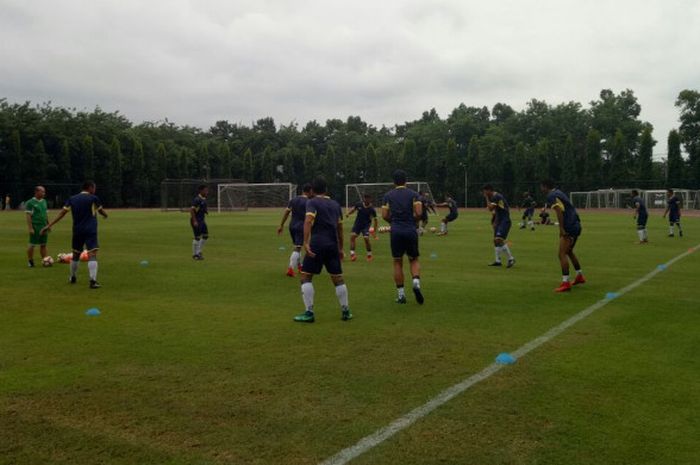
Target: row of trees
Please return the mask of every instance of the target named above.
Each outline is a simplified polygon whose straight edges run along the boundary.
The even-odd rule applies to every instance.
[[[312,120],[302,127],[294,123],[277,126],[272,118],[263,118],[249,126],[220,120],[206,131],[190,126],[178,126],[169,121],[134,124],[118,112],[108,113],[98,108],[90,112],[44,105],[14,104],[0,99],[0,188],[19,198],[27,197],[33,184],[73,185],[85,179],[95,179],[109,206],[158,206],[160,182],[167,178],[233,178],[256,182],[291,182],[299,184],[323,173],[339,198],[346,183],[390,181],[390,174],[397,166],[406,169],[412,179],[428,181],[437,196],[449,192],[463,202],[465,170],[471,187],[470,204],[476,205],[479,184],[492,181],[509,196],[535,186],[537,180],[545,177],[556,179],[566,190],[590,190],[605,187],[700,187],[700,92],[684,89],[675,101],[680,113],[680,126],[668,135],[667,163],[653,161],[655,143],[652,125],[639,119],[641,107],[632,89],[617,93],[605,89],[587,108],[576,101],[554,105],[532,99],[521,112],[501,102],[490,108],[459,105],[444,119],[434,109],[423,113],[419,119],[392,127],[374,127],[356,116],[327,120],[324,125]]]

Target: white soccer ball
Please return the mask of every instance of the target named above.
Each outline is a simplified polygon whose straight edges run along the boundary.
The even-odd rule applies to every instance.
[[[47,256],[42,259],[42,265],[45,267],[51,267],[54,263],[54,261],[52,257],[51,256]]]

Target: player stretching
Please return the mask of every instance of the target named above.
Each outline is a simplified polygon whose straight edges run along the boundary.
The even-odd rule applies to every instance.
[[[428,195],[424,190],[419,193],[419,198],[421,202],[422,206],[422,212],[419,225],[419,232],[422,236],[429,221],[429,212],[437,214],[435,207],[435,203]]]
[[[458,216],[458,209],[456,201],[448,194],[446,193],[445,202],[435,205],[438,207],[445,207],[449,208],[449,212],[447,216],[442,219],[440,230],[441,231],[437,234],[442,236],[447,235],[448,231],[448,223],[454,221]]]
[[[678,226],[679,237],[683,237],[683,233],[680,222],[681,216],[681,199],[676,195],[674,193],[673,189],[667,189],[667,207],[663,215],[664,219],[668,213],[669,219],[669,225],[670,225],[668,237],[674,237],[674,225]]]
[[[353,206],[346,216],[348,219],[354,212],[358,213],[352,228],[350,243],[350,249],[351,261],[356,261],[356,256],[355,252],[356,244],[356,238],[361,234],[365,243],[367,254],[367,261],[373,261],[372,248],[369,237],[370,233],[370,227],[373,223],[373,229],[372,234],[375,240],[378,228],[376,211],[372,203],[372,196],[365,193],[363,202],[359,202]]]
[[[341,309],[341,319],[346,322],[353,317],[348,304],[348,291],[343,278],[341,261],[344,257],[343,242],[342,212],[339,204],[326,195],[327,189],[326,181],[322,178],[316,178],[312,184],[312,191],[313,197],[306,202],[306,216],[304,224],[304,246],[306,254],[303,262],[301,274],[301,288],[303,301],[306,309],[304,313],[294,317],[294,322],[311,323],[315,322],[314,309],[314,288],[312,282],[313,275],[320,274],[324,266],[330,275]]]
[[[571,290],[572,286],[569,277],[569,260],[576,271],[576,275],[573,285],[582,284],[586,282],[582,272],[580,264],[577,257],[574,253],[574,248],[580,235],[582,230],[579,216],[568,198],[562,191],[555,189],[552,181],[546,180],[541,182],[541,190],[547,196],[545,207],[554,209],[558,219],[560,234],[559,252],[558,252],[562,273],[562,283],[554,292],[566,292]]]
[[[277,230],[278,236],[282,232],[284,225],[290,214],[292,218],[289,225],[289,231],[292,239],[293,249],[290,259],[287,272],[287,276],[294,277],[296,268],[300,270],[301,257],[300,253],[303,246],[304,223],[306,212],[306,204],[311,194],[311,184],[305,183],[302,189],[302,194],[290,200],[282,218],[280,225]]]
[[[410,265],[411,274],[413,279],[412,286],[417,302],[423,305],[424,297],[421,290],[418,239],[418,234],[415,223],[422,217],[422,204],[416,191],[406,188],[406,173],[402,170],[396,170],[393,174],[395,188],[385,195],[382,210],[382,218],[391,224],[391,234],[390,238],[393,261],[394,279],[398,294],[396,302],[400,304],[406,304],[404,285],[403,256],[407,255]]]
[[[640,196],[638,190],[632,190],[632,203],[635,209],[634,219],[636,219],[637,227],[637,233],[639,238],[640,244],[648,243],[648,237],[646,227],[648,218],[648,214],[645,202]]]
[[[73,254],[70,266],[70,283],[75,284],[77,280],[77,273],[82,251],[87,248],[88,256],[88,266],[91,289],[96,289],[101,287],[97,280],[98,265],[97,258],[97,253],[99,249],[98,234],[97,229],[98,225],[96,214],[99,213],[104,219],[108,217],[102,206],[99,198],[95,195],[96,187],[95,183],[87,180],[83,185],[82,192],[69,198],[66,202],[62,210],[55,219],[42,229],[42,233],[46,233],[70,211],[73,219],[72,244]]]
[[[515,263],[515,259],[512,254],[506,241],[511,225],[508,203],[503,195],[495,191],[492,185],[488,184],[481,189],[485,197],[488,210],[493,213],[492,220],[494,235],[495,261],[488,266],[501,266],[501,252],[505,253],[507,257],[507,268],[511,268]]]
[[[208,212],[207,198],[208,194],[208,187],[202,184],[197,187],[198,195],[192,200],[190,221],[193,232],[192,252],[194,260],[203,260],[202,250],[208,238],[208,227],[206,223],[206,216]]]
[[[521,204],[521,208],[525,209],[522,216],[522,220],[520,224],[520,229],[524,229],[529,226],[533,232],[535,229],[533,218],[536,205],[536,203],[529,191],[526,191],[523,195],[524,197]]]
[[[28,262],[28,267],[34,267],[34,248],[39,245],[42,261],[47,255],[47,244],[48,234],[42,232],[43,228],[48,224],[47,204],[45,198],[46,192],[44,186],[36,186],[34,190],[34,197],[26,202],[26,206],[25,210],[29,234],[29,245],[27,250]]]

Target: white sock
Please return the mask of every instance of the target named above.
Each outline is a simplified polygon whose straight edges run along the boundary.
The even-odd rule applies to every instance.
[[[446,232],[447,230],[447,224],[443,222],[444,223],[441,223],[440,231],[442,232]]]
[[[495,253],[495,261],[499,263],[501,262],[500,254],[501,250],[501,248],[500,246],[496,246],[494,247]]]
[[[413,288],[416,289],[420,289],[420,278],[413,278]]]
[[[297,269],[300,259],[300,252],[296,250],[294,250],[291,255],[290,258],[289,267],[293,269]]]
[[[645,240],[644,239],[644,230],[639,230],[637,231],[639,239],[641,241]]]
[[[562,278],[562,282],[569,282],[569,275],[563,275]]]
[[[315,291],[312,282],[304,282],[301,286],[302,297],[306,310],[313,312],[314,298]]]
[[[195,239],[193,239],[192,244],[192,254],[194,255],[198,255],[198,249],[199,241]]]
[[[367,252],[367,256],[370,257],[372,257],[372,252],[371,250]]]
[[[398,296],[400,298],[405,298],[405,290],[403,286],[397,288]]]
[[[95,281],[96,281],[98,268],[98,262],[95,260],[89,260],[88,263],[88,268],[89,272],[90,280]]]
[[[528,226],[532,228],[533,226],[534,228],[534,223],[531,219],[529,222],[528,220]]]
[[[79,265],[79,260],[72,260],[70,265],[70,269],[71,277],[73,277],[77,276],[77,273]]]
[[[643,232],[643,236],[645,241],[648,240],[648,233],[646,229],[644,229]]]
[[[670,226],[669,230],[669,234],[674,234],[674,227],[672,226]]]
[[[582,273],[582,269],[578,269],[580,270],[576,270],[577,277],[578,276],[584,274]]]
[[[206,244],[207,239],[203,238],[199,241],[198,253],[201,254],[205,244]]]
[[[504,244],[501,248],[507,255],[508,259],[511,260],[513,259],[513,256],[507,244]]]
[[[350,252],[351,256],[354,256],[355,254],[355,250],[351,250]]]
[[[336,295],[338,299],[339,304],[343,309],[348,308],[348,292],[347,287],[344,283],[335,287]]]

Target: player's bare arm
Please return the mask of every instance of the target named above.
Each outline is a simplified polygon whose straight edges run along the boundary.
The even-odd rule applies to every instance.
[[[414,217],[416,221],[420,220],[423,210],[422,202],[418,201],[417,201],[413,203]]]
[[[348,218],[357,211],[356,207],[352,207],[346,214],[346,218]]]
[[[391,215],[390,210],[388,207],[384,206],[383,208],[382,206],[382,217],[386,222],[391,223]]]
[[[65,217],[69,210],[67,208],[63,208],[59,213],[56,218],[41,230],[42,235],[51,230],[51,228]]]
[[[563,237],[568,236],[564,228],[563,213],[563,212],[559,206],[556,205],[551,208],[556,212],[558,223],[559,223],[560,237]]]
[[[29,234],[34,234],[35,232],[32,223],[32,214],[28,212],[26,214],[26,219],[28,227],[28,230]]]
[[[288,207],[284,213],[280,224],[277,230],[278,236],[282,231],[291,211]]]
[[[378,220],[376,216],[375,216],[373,220],[373,232],[372,234],[375,239],[377,238],[378,222]]]
[[[344,239],[343,224],[341,220],[339,220],[337,226],[337,234],[338,242],[339,256],[342,261],[344,258]]]
[[[307,213],[304,224],[304,249],[309,256],[314,258],[315,254],[312,251],[310,247],[311,230],[314,222],[314,215]]]
[[[100,206],[97,211],[104,219],[106,219],[108,218],[108,214],[107,213],[104,209],[104,208]]]
[[[196,212],[195,207],[191,207],[190,211],[191,217],[191,222],[192,224],[195,228],[198,227],[198,222],[196,218]]]

